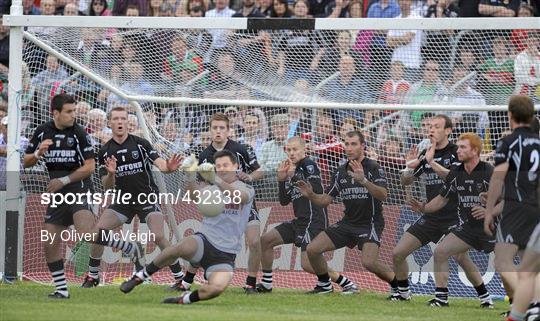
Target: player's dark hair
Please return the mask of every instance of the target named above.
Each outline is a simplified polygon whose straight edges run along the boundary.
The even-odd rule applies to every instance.
[[[228,129],[229,127],[229,118],[223,113],[216,113],[214,114],[213,114],[209,122],[211,128],[213,120],[214,121],[222,121],[226,122],[226,125]]]
[[[529,124],[532,122],[534,115],[534,106],[533,102],[529,97],[522,95],[514,95],[510,97],[508,108],[508,111],[512,114],[512,118],[516,123],[521,124]]]
[[[445,129],[449,128],[451,129],[453,128],[453,124],[451,118],[446,115],[442,114],[438,114],[432,117],[435,118],[443,119],[445,123],[444,128]]]
[[[238,161],[234,153],[228,150],[222,150],[215,153],[213,158],[215,163],[218,158],[224,157],[228,157],[231,161],[234,164],[238,164]]]
[[[55,110],[59,112],[61,112],[65,104],[75,104],[76,102],[74,98],[72,96],[65,93],[61,93],[54,96],[51,101],[51,112]]]
[[[361,144],[365,143],[365,138],[363,134],[359,131],[358,130],[354,131],[351,131],[346,134],[347,137],[358,137]]]
[[[113,112],[116,111],[121,112],[125,112],[129,114],[126,108],[121,106],[117,106],[113,108],[109,111],[109,112],[107,116],[107,119],[110,120]]]

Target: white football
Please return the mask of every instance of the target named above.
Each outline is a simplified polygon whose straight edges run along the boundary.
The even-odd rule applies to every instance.
[[[225,206],[223,200],[223,195],[221,190],[217,186],[213,185],[208,185],[210,186],[206,186],[200,190],[200,197],[199,201],[197,205],[198,210],[203,216],[208,217],[214,217],[223,213]]]

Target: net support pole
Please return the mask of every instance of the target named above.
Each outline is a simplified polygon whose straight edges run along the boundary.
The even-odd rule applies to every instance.
[[[20,190],[20,135],[21,111],[18,103],[22,93],[22,66],[23,38],[22,27],[10,27],[10,50],[9,57],[10,65],[8,77],[8,129],[7,136],[6,195],[6,205],[5,228],[5,247],[5,276],[8,278],[16,278],[18,270],[18,250],[19,230],[19,219],[21,191]],[[22,0],[14,0],[10,9],[11,16],[19,16],[23,14]]]
[[[129,100],[129,104],[134,107],[144,138],[151,142],[152,140],[150,133],[149,128],[146,123],[141,105],[137,101]],[[170,228],[172,231],[175,238],[178,243],[181,241],[182,237],[179,232],[176,222],[172,205],[165,202],[164,206]],[[156,180],[156,184],[160,193],[167,193],[166,184],[162,173],[154,166],[153,168],[154,176]]]

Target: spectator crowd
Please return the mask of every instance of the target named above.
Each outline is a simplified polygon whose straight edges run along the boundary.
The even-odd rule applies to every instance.
[[[202,98],[274,100],[361,104],[441,104],[471,106],[504,105],[511,94],[529,95],[536,103],[540,103],[540,30],[393,30],[381,31],[367,30],[341,31],[287,30],[257,31],[209,29],[173,30],[74,29],[46,27],[28,29],[127,93],[152,96],[176,96]],[[24,51],[22,108],[26,135],[48,117],[48,101],[53,94],[63,90],[77,96],[77,121],[87,129],[97,147],[111,138],[111,131],[107,126],[107,112],[117,105],[127,106],[132,112],[129,120],[130,132],[141,136],[142,120],[150,130],[159,149],[168,153],[198,153],[209,144],[208,119],[214,112],[224,112],[231,120],[231,138],[250,146],[266,171],[273,173],[284,156],[283,145],[288,137],[300,135],[309,142],[309,151],[317,158],[324,176],[343,159],[342,137],[353,128],[363,130],[367,137],[369,154],[397,168],[401,166],[406,152],[426,137],[426,124],[431,114],[422,111],[398,112],[391,110],[346,109],[330,108],[326,110],[291,108],[142,103],[142,119],[128,101],[85,77],[31,43],[26,41]],[[232,18],[236,17],[273,18],[430,18],[481,17],[527,17],[539,15],[539,1],[504,0],[415,0],[213,0],[23,0],[24,14],[29,15],[196,17]],[[485,141],[485,151],[489,152],[508,125],[504,113],[465,111],[447,113],[455,123],[455,132],[476,131]],[[9,28],[0,25],[0,110],[7,110],[7,74],[9,66]],[[11,1],[1,0],[2,13],[6,15]]]

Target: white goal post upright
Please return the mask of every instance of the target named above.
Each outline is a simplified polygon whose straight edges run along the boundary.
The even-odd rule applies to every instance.
[[[22,74],[20,68],[9,68],[8,81],[8,123],[7,144],[6,185],[6,213],[0,213],[0,215],[5,215],[5,226],[0,226],[6,232],[1,234],[5,236],[5,240],[0,239],[6,245],[1,248],[5,251],[0,257],[5,260],[1,265],[4,269],[5,276],[13,277],[18,275],[18,266],[22,266],[17,260],[20,253],[18,253],[18,247],[19,234],[23,234],[22,227],[18,225],[19,217],[24,211],[20,209],[22,195],[20,187],[20,169],[21,161],[20,156],[23,151],[20,151],[20,133],[21,113],[17,100],[22,91]],[[9,60],[14,64],[10,66],[22,66],[22,57],[23,43],[22,26],[15,26],[10,28],[10,49]],[[23,14],[22,0],[14,0],[10,9],[11,16],[19,16]]]
[[[417,97],[397,102],[374,99],[370,101],[352,101],[348,99],[353,92],[330,95],[328,89],[342,74],[336,69],[309,83],[307,91],[288,83],[287,76],[277,79],[275,70],[279,64],[274,61],[270,67],[259,61],[236,63],[234,73],[223,72],[215,57],[207,57],[198,65],[196,74],[182,82],[164,77],[163,60],[149,43],[152,36],[157,45],[168,48],[176,35],[184,39],[216,29],[227,30],[230,37],[254,36],[267,32],[273,50],[269,60],[278,60],[286,35],[301,31],[307,37],[316,38],[317,45],[329,49],[336,45],[337,34],[342,31],[368,31],[374,34],[391,30],[418,30],[427,31],[468,30],[492,38],[497,36],[496,30],[540,30],[540,18],[364,19],[216,19],[198,18],[21,16],[12,8],[12,14],[4,17],[4,24],[11,27],[9,113],[10,124],[20,124],[22,118],[28,123],[25,133],[30,133],[33,126],[46,120],[38,93],[27,98],[27,106],[36,107],[38,112],[22,115],[20,102],[24,86],[23,63],[39,71],[48,68],[43,59],[46,54],[56,58],[64,68],[72,71],[71,78],[63,76],[58,82],[91,106],[92,110],[111,108],[110,102],[99,106],[100,95],[106,90],[132,108],[138,118],[141,134],[166,156],[189,150],[179,147],[192,135],[190,146],[196,145],[206,128],[209,115],[232,105],[243,118],[255,109],[268,117],[264,121],[270,123],[273,116],[305,109],[306,127],[300,134],[314,138],[323,111],[336,117],[350,118],[357,113],[381,112],[375,121],[357,125],[369,134],[368,143],[379,155],[379,161],[385,166],[391,187],[388,201],[384,204],[387,226],[381,251],[382,261],[391,266],[391,248],[415,216],[404,204],[404,192],[399,189],[399,170],[404,168],[403,154],[421,133],[419,126],[420,119],[412,120],[413,113],[447,113],[459,120],[464,111],[482,118],[489,113],[504,112],[508,107],[503,103],[473,104],[459,96],[461,90],[477,80],[478,73],[468,71],[457,80],[441,73],[441,82],[448,81],[440,100],[418,102]],[[298,253],[293,246],[282,246],[274,267],[284,272],[276,274],[276,285],[289,287],[309,287],[313,278],[300,270]],[[256,187],[262,220],[262,231],[292,217],[292,209],[279,206],[274,194],[277,184],[265,182]],[[132,60],[143,64],[153,90],[150,94],[142,87],[122,86],[130,82],[129,76],[113,77],[111,66],[121,66],[123,73],[135,64],[121,52],[111,52],[116,37],[124,41],[122,51],[131,46],[141,55]],[[366,288],[380,290],[385,286],[360,268],[361,257],[355,251],[343,249],[333,256],[332,263]],[[409,259],[413,289],[425,294],[433,283],[431,250],[427,246]],[[200,218],[195,208],[182,204],[175,206],[166,206],[170,226],[177,241],[196,227]],[[105,58],[97,62],[74,53],[73,47],[86,36],[85,29],[100,35],[110,32],[103,49]],[[9,126],[8,170],[19,171],[19,135],[22,127]],[[25,215],[35,224],[40,224],[39,207],[31,202],[33,194],[39,193],[41,183],[38,178],[21,178],[32,192],[27,192],[29,205]],[[312,151],[312,156],[323,166],[339,163],[341,155],[329,146]],[[161,191],[174,191],[182,186],[183,174],[157,175],[156,180]],[[26,258],[31,271],[28,278],[39,281],[48,280],[47,274],[33,269],[40,264],[33,259],[40,256],[34,239],[28,245],[33,258]],[[471,295],[470,287],[453,265],[450,289],[457,289],[457,295]],[[371,69],[381,63],[375,54],[369,63],[361,60],[362,72],[369,86],[370,79],[382,82],[381,76]],[[445,66],[451,74],[458,50],[458,44],[439,44],[452,62]],[[462,121],[461,130],[480,132],[487,121],[475,118],[474,123]],[[231,78],[239,92],[250,91],[245,95],[229,91],[218,82],[220,74]],[[233,282],[238,285],[246,264],[246,248],[236,259],[240,272]],[[40,27],[54,27],[65,37],[50,37],[33,30]],[[343,215],[341,205],[337,203],[329,207],[330,222],[334,222]],[[387,156],[385,142],[397,143],[401,157]],[[42,56],[37,58],[23,51],[23,44],[43,51]],[[422,182],[411,186],[411,193],[417,197],[423,197]],[[19,185],[8,183],[8,195],[19,195]],[[507,129],[502,125],[489,129],[489,119],[483,130],[500,133]],[[490,258],[474,252],[474,260],[489,265]],[[487,284],[496,278],[490,268],[483,269]],[[195,95],[193,88],[203,83],[206,87],[203,94]],[[414,130],[399,122],[416,122]],[[500,285],[491,283],[490,290],[500,292]],[[164,40],[156,36],[168,33],[175,35]],[[479,48],[486,58],[491,48]],[[109,272],[118,272],[112,260]],[[52,89],[47,87],[40,92],[46,96]],[[478,83],[479,89],[484,89],[485,83]],[[379,92],[367,93],[379,98]],[[383,131],[388,139],[379,138]],[[107,58],[109,65],[100,66]],[[70,281],[78,279],[70,273]],[[489,141],[489,135],[485,134],[484,141]],[[149,70],[159,70],[152,75]],[[497,114],[500,121],[505,117]],[[128,67],[124,61],[131,61]]]

